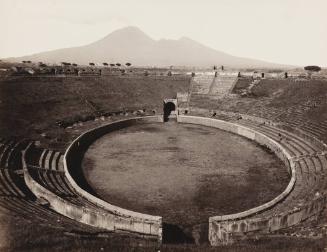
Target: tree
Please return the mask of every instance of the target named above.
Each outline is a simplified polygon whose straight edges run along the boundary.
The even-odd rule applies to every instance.
[[[64,66],[70,66],[72,64],[67,62],[66,62],[62,62],[60,63]]]
[[[313,65],[311,66],[306,66],[305,65],[304,70],[314,72],[319,72],[321,69],[321,67]]]
[[[79,64],[73,63],[72,62],[72,66],[77,67],[78,65]]]
[[[104,66],[108,66],[108,63],[104,62],[103,64]]]
[[[89,65],[91,66],[95,66],[95,63],[90,62]]]
[[[125,64],[127,67],[130,67],[132,64],[128,62]]]
[[[120,67],[122,65],[120,63],[116,63],[116,66]]]
[[[111,62],[110,66],[113,67],[116,65],[112,63]]]

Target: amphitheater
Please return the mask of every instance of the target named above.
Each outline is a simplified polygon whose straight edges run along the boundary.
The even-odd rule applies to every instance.
[[[0,193],[0,241],[2,250],[29,248],[36,251],[58,246],[58,250],[83,248],[87,250],[112,249],[128,251],[136,247],[149,251],[162,248],[168,250],[194,251],[199,248],[205,251],[233,248],[238,245],[251,244],[262,251],[266,248],[264,242],[278,241],[287,247],[295,241],[308,251],[314,251],[326,248],[327,160],[327,95],[326,90],[327,80],[320,75],[308,77],[290,73],[277,75],[221,71],[175,74],[168,76],[157,75],[137,76],[132,74],[119,76],[5,76],[0,83]],[[152,146],[150,133],[156,137],[164,129],[163,138],[174,135],[183,147],[191,143],[187,142],[182,126],[198,137],[194,141],[205,141],[199,145],[200,159],[193,167],[180,167],[186,171],[192,168],[195,176],[212,168],[204,164],[199,172],[196,166],[209,151],[207,165],[220,155],[211,149],[228,146],[212,138],[214,134],[227,134],[226,139],[242,142],[252,150],[246,160],[233,164],[241,169],[237,176],[243,176],[247,164],[262,152],[265,160],[271,158],[274,168],[265,163],[257,163],[259,175],[238,199],[233,210],[219,211],[219,206],[225,204],[219,193],[232,194],[222,190],[216,190],[208,203],[195,211],[190,208],[181,209],[173,225],[165,219],[165,214],[169,209],[164,202],[156,208],[133,208],[143,200],[137,193],[144,180],[153,181],[154,187],[164,181],[166,174],[176,181],[168,195],[169,185],[158,197],[145,190],[143,197],[154,203],[161,197],[172,198],[181,191],[188,192],[188,187],[176,189],[184,176],[176,162],[187,163],[196,150],[188,150],[191,154],[182,160],[179,153],[174,156],[174,162],[170,169],[161,173],[144,166],[153,165],[152,160],[142,160],[128,154],[115,161],[119,165],[118,187],[110,184],[110,177],[115,175],[107,156],[98,154],[97,146],[104,145],[104,150],[112,149],[112,156],[118,156],[119,147],[110,145],[110,136],[123,138],[125,134],[138,133],[140,142],[150,146],[146,151],[156,148]],[[86,176],[88,167],[85,160],[88,156],[104,158],[103,169],[110,174],[103,178],[104,184],[95,185],[104,175],[94,165],[89,174],[97,174],[96,180]],[[207,211],[202,217],[206,219],[205,224],[186,231],[179,225],[178,220],[195,218],[202,210]],[[119,191],[120,186],[128,189],[134,199],[124,201],[112,192]],[[271,183],[280,183],[279,187],[263,189]],[[131,165],[130,171],[135,177],[123,169],[125,164]],[[213,145],[202,151],[201,145],[206,145],[206,141]],[[209,187],[222,186],[215,179]],[[238,159],[240,150],[228,157]],[[101,190],[107,187],[108,201]],[[242,206],[241,201],[246,201],[246,196],[252,201]],[[140,186],[136,189],[125,184],[133,183]],[[225,166],[226,172],[234,172],[231,168]],[[233,178],[228,188],[233,191]],[[169,153],[176,150],[169,144]],[[222,201],[214,204],[215,196]],[[168,206],[178,206],[177,201]],[[135,144],[134,153],[140,146]],[[148,173],[136,175],[138,171]],[[156,143],[164,140],[158,137]],[[138,131],[132,127],[142,127]],[[202,133],[210,138],[202,138]]]

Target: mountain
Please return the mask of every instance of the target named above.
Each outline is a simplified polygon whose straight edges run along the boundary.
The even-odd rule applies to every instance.
[[[54,50],[16,58],[10,58],[5,60],[12,61],[16,61],[29,60],[37,62],[39,61],[51,63],[58,63],[63,61],[81,64],[88,64],[89,62],[102,63],[102,62],[115,63],[119,62],[122,63],[130,62],[134,65],[143,66],[203,66],[222,65],[232,67],[285,67],[285,66],[258,60],[236,57],[226,53],[210,48],[191,39],[183,37],[178,40],[170,40],[164,39],[158,40],[154,40],[139,29],[135,27],[127,27],[113,32],[102,39],[90,44],[83,46]]]

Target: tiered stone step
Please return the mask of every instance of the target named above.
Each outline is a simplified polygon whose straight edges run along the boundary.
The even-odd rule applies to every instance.
[[[252,81],[249,86],[248,89],[249,92],[251,92],[251,91],[256,85],[260,83],[260,79],[256,79],[252,80]]]
[[[213,109],[217,109],[218,105],[218,100],[216,96],[207,95],[199,94],[192,94],[190,99],[190,103],[189,106],[191,109],[194,108],[200,108]]]
[[[237,81],[237,76],[218,75],[216,78],[214,75],[196,75],[191,82],[191,88],[189,100],[189,107],[191,110],[197,108],[217,109],[218,103],[217,101],[230,93]]]
[[[209,94],[219,96],[220,98],[231,92],[238,79],[237,76],[221,75],[217,75],[214,79],[211,86],[210,87]]]
[[[237,120],[237,116],[235,115],[233,115],[225,113],[220,113],[217,111],[215,115],[214,113],[212,117],[222,120],[226,121],[230,121],[232,122]]]
[[[305,123],[306,122],[303,117],[303,113],[299,112],[298,109],[294,108],[290,108],[292,109],[288,109],[285,113],[283,113],[279,116],[278,116],[277,120],[283,122],[285,122],[292,126],[296,127],[301,125]]]
[[[30,174],[36,182],[51,192],[68,201],[75,205],[89,207],[99,209],[96,205],[81,197],[74,189],[70,184],[66,177],[63,169],[62,160],[62,154],[51,150],[44,149],[44,150],[36,152],[42,153],[39,158],[38,163],[34,164],[28,164],[28,167]]]
[[[197,75],[191,80],[192,84],[191,82],[192,87],[191,94],[208,94],[213,81],[214,81],[214,75],[210,75],[204,74],[203,75],[199,74],[201,75]]]
[[[247,112],[246,114],[249,115],[264,118],[271,120],[283,113],[283,110],[278,108],[272,107],[270,107],[266,104],[269,104],[270,100],[266,99],[254,103],[256,104],[250,108]]]
[[[4,140],[0,145],[0,192],[2,196],[7,196],[24,197],[24,194],[21,188],[17,184],[22,182],[22,178],[18,177],[18,175],[14,171],[22,169],[21,158],[21,150],[29,143],[25,140],[17,142],[14,140]]]
[[[324,126],[324,125],[317,124],[312,122],[306,122],[299,126],[299,128],[307,132],[308,132],[318,138],[322,137],[326,134],[327,130]]]
[[[281,129],[272,126],[245,120],[238,120],[237,123],[246,126],[264,134],[276,141],[277,141],[292,155],[296,164],[296,183],[292,192],[285,200],[271,209],[256,215],[256,217],[268,217],[285,212],[290,211],[294,208],[302,206],[314,198],[320,192],[326,190],[327,163],[326,156],[322,154],[319,148],[310,142],[308,142],[293,134]],[[283,139],[281,141],[280,137],[281,135]]]
[[[60,215],[42,206],[38,205],[35,197],[29,190],[26,185],[22,176],[16,172],[22,169],[22,161],[21,152],[28,144],[28,140],[19,140],[21,141],[0,139],[0,154],[1,158],[0,163],[1,163],[0,170],[0,212],[8,215],[17,217],[18,216],[28,220],[38,221],[42,225],[47,225],[69,231],[73,230],[85,232],[92,234],[93,233],[98,233],[99,229],[82,224]]]
[[[77,232],[80,231],[86,233],[92,234],[92,233],[96,234],[102,230],[92,227],[75,221],[54,212],[37,204],[36,201],[32,200],[28,198],[22,198],[12,197],[6,196],[8,197],[1,197],[0,202],[0,211],[6,214],[17,217],[18,216],[27,220],[37,221],[39,225],[44,225],[49,226],[68,231],[73,231]]]

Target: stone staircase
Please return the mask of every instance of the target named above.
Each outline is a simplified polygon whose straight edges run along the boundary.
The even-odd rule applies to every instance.
[[[217,75],[216,77],[212,74],[206,75],[198,75],[194,77],[191,81],[191,85],[188,102],[188,107],[191,111],[197,108],[202,108],[217,109],[218,100],[229,94],[233,88],[237,81],[237,77],[228,75]]]
[[[222,97],[229,93],[230,93],[237,81],[237,77],[236,76],[222,75],[217,75],[219,76],[215,77],[209,90],[209,94],[212,95],[216,95],[220,97]]]
[[[252,94],[252,90],[255,86],[259,84],[261,80],[259,79],[254,79],[250,84],[247,89],[244,90],[241,94],[241,96],[246,96]]]
[[[248,88],[249,90],[250,91],[251,91],[253,87],[260,83],[260,79],[254,79],[251,83]]]
[[[213,84],[215,78],[214,75],[210,75],[205,74],[201,75],[197,75],[190,81],[192,82],[191,85],[192,85],[191,94],[208,94],[212,85],[212,82]]]

